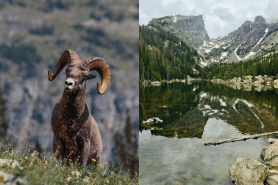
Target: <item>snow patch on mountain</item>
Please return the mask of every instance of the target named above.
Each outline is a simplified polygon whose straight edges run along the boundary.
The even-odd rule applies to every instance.
[[[212,49],[212,48],[208,49],[205,49],[205,53],[209,53]]]
[[[242,59],[237,55],[237,51],[240,46],[238,46],[234,51],[234,53],[237,59],[240,60]]]
[[[214,47],[215,48],[219,48],[220,47],[217,43]]]
[[[248,55],[243,58],[241,58],[237,55],[236,51],[237,53],[237,50],[240,46],[237,47],[234,52],[235,54],[235,55],[239,61],[241,60],[245,60],[249,58],[251,56],[256,54],[257,53],[252,51],[255,47],[256,49],[256,47],[265,37],[269,30],[270,29],[266,28],[265,33],[261,39],[260,37],[260,39],[256,44],[251,50],[251,51]]]
[[[203,62],[200,62],[202,65],[207,66],[207,63]]]
[[[204,42],[203,46],[208,46],[206,43],[205,39]]]
[[[258,52],[251,52],[246,56],[243,58],[246,59],[253,55],[254,55]]]
[[[252,49],[254,49],[264,38],[268,32],[269,30],[270,29],[266,28],[265,33],[263,36]]]
[[[225,49],[231,45],[226,45],[228,46],[224,46],[221,48]]]
[[[200,95],[200,100],[201,102],[202,98],[207,96],[207,93],[204,93]]]
[[[224,52],[223,54],[222,52],[220,59],[223,59],[226,55],[227,57],[228,52]]]

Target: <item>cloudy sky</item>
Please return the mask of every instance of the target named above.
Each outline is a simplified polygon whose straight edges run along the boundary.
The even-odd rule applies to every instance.
[[[206,29],[210,38],[214,38],[225,35],[235,30],[240,26],[247,20],[251,21],[253,22],[256,16],[261,15],[267,20],[276,19],[278,18],[278,0],[261,0],[263,1],[255,0],[194,0],[139,0],[139,25],[146,25],[153,18],[157,18],[167,16],[180,14],[181,15],[203,15],[203,17]]]

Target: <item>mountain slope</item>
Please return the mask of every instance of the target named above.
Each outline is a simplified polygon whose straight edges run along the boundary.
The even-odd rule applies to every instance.
[[[144,79],[149,80],[179,79],[186,79],[187,75],[198,77],[201,68],[199,63],[201,59],[200,56],[195,49],[191,47],[177,36],[170,31],[165,30],[160,24],[153,24],[151,23],[146,26],[140,26],[139,31],[140,46],[139,47],[139,60],[140,70],[139,75],[142,82]]]
[[[210,39],[207,43],[206,41],[198,48],[198,52],[210,63],[212,62],[229,63],[233,62],[244,61],[251,58],[266,54],[273,51],[278,50],[278,23],[267,24],[265,19],[261,16],[257,16],[253,22],[249,21],[244,22],[238,29],[230,33],[223,37],[219,37],[215,39]]]

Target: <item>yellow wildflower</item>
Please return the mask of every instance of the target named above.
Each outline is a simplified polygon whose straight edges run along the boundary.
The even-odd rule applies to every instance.
[[[0,182],[2,182],[6,177],[2,174],[0,176]]]
[[[96,162],[96,160],[94,159],[91,160],[94,162]]]
[[[22,163],[23,159],[22,158],[19,159]]]
[[[76,183],[79,183],[79,181],[76,181]]]
[[[4,179],[5,177],[2,173],[0,176],[0,179]]]
[[[107,179],[106,183],[109,184],[109,181]]]

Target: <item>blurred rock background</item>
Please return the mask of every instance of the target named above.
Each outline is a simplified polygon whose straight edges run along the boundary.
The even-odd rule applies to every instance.
[[[139,89],[138,85],[139,73],[139,0],[82,0],[78,1],[70,0],[24,0],[0,0],[0,86],[1,90],[0,105],[0,129],[2,138],[8,139],[17,135],[17,140],[13,145],[18,145],[24,138],[28,137],[32,148],[37,148],[52,155],[52,143],[53,133],[51,129],[51,116],[54,105],[62,95],[64,82],[66,78],[64,69],[53,82],[47,81],[47,69],[52,71],[54,67],[64,50],[69,49],[74,50],[83,59],[94,56],[102,57],[110,64],[112,78],[110,86],[104,95],[98,95],[96,86],[100,79],[98,72],[92,72],[97,78],[87,82],[86,101],[99,127],[102,136],[104,148],[102,158],[102,163],[108,163],[115,167],[123,168],[122,163],[130,163],[122,160],[134,159],[138,161],[137,148],[124,147],[126,151],[118,149],[121,145],[118,141],[124,145],[128,143],[138,147],[139,103]],[[124,154],[133,155],[133,157],[120,157]]]

